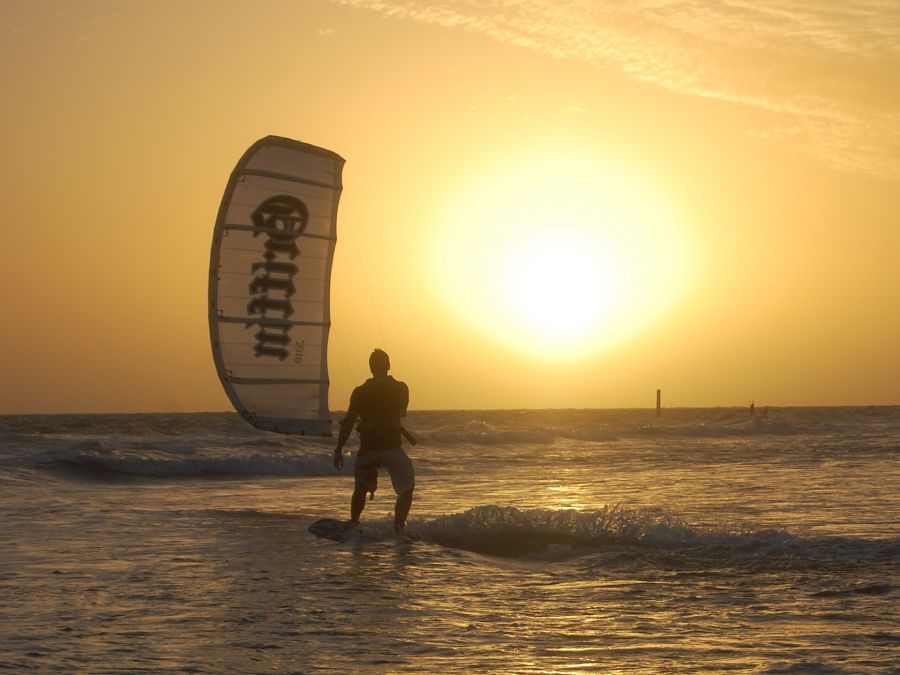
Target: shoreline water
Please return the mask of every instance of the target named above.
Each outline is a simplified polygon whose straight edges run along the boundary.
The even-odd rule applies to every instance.
[[[0,417],[0,589],[5,600],[0,633],[0,671],[173,672],[604,672],[891,672],[900,658],[900,613],[894,608],[900,589],[900,408],[772,409],[764,421],[741,408],[681,409],[656,423],[655,410],[415,411],[407,419],[421,441],[411,450],[418,482],[410,525],[422,541],[399,542],[389,534],[393,495],[386,477],[362,516],[369,537],[342,545],[314,538],[305,528],[319,517],[344,517],[352,484],[350,465],[340,474],[329,465],[334,438],[290,437],[256,431],[232,413],[60,416]]]

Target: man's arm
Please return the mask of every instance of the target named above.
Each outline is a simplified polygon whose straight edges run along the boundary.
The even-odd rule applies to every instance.
[[[400,390],[400,397],[401,417],[406,416],[409,403],[409,391],[408,387],[405,382],[400,382],[401,387]]]
[[[405,382],[398,382],[401,386],[400,391],[401,418],[406,416],[409,402],[409,389]],[[403,427],[401,422],[400,430],[402,435],[410,444],[414,446],[417,444],[417,440],[408,430]]]
[[[358,413],[354,408],[352,399],[346,415],[340,424],[340,430],[336,446],[334,452],[333,463],[336,469],[341,470],[343,466],[343,456],[342,451],[345,444],[349,438],[354,425],[358,417]]]

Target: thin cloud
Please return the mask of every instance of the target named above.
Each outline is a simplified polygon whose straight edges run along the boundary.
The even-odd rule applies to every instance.
[[[780,122],[765,133],[790,139],[819,160],[835,168],[859,172],[894,181],[900,180],[900,111],[896,92],[900,85],[900,2],[876,0],[809,2],[805,0],[725,0],[648,0],[633,3],[575,0],[569,2],[506,0],[444,2],[364,0],[333,0],[341,4],[367,9],[392,17],[480,33],[502,42],[560,57],[575,59],[603,68],[616,68],[629,76],[675,92],[723,100],[779,114]]]

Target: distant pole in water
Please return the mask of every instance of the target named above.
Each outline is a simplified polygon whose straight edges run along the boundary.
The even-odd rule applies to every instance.
[[[658,417],[661,413],[661,389],[658,388],[656,391],[656,413]]]

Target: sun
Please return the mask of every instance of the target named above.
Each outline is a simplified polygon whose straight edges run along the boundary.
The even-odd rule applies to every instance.
[[[520,325],[520,329],[556,342],[569,342],[572,337],[590,329],[593,324],[611,317],[621,298],[621,271],[617,263],[588,237],[575,234],[569,229],[541,237],[533,236],[511,243],[503,257],[497,261],[498,276],[494,290],[495,300],[504,305],[508,320]]]
[[[493,337],[521,351],[554,360],[578,358],[616,344],[655,320],[671,306],[685,285],[688,266],[686,241],[671,210],[633,177],[584,157],[545,155],[515,162],[480,178],[476,184],[464,190],[450,207],[435,237],[432,270],[440,293],[459,313]]]

